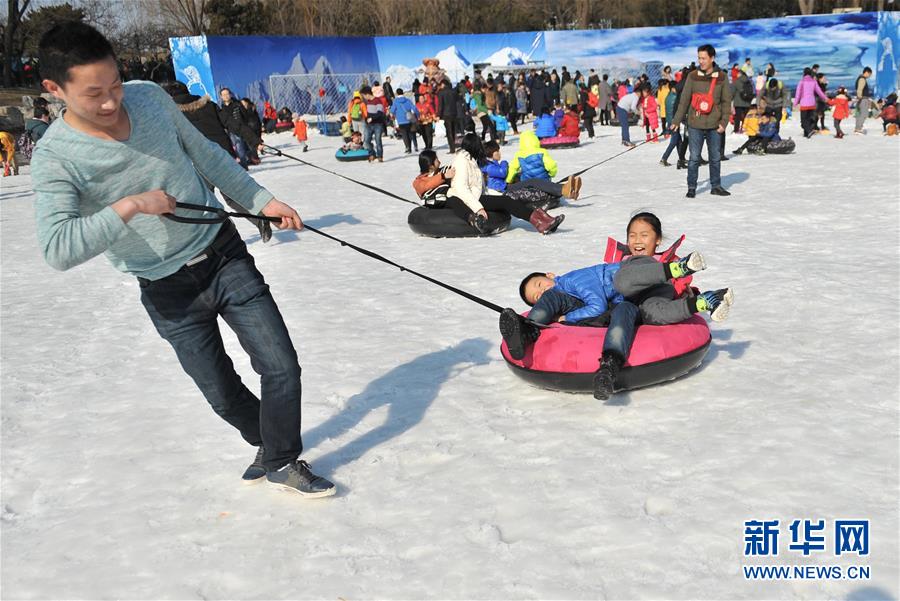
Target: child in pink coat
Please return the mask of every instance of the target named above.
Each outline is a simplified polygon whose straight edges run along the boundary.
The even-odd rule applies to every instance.
[[[646,135],[646,141],[649,142],[659,143],[657,129],[659,126],[659,109],[658,104],[653,95],[651,85],[647,83],[641,87],[641,105]],[[652,131],[652,139],[651,136],[651,129]]]

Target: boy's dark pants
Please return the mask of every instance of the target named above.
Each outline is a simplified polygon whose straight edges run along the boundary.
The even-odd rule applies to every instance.
[[[630,352],[641,316],[641,311],[637,305],[626,300],[614,306],[609,315],[609,322],[603,345],[603,353],[613,353],[626,360]],[[551,288],[544,293],[529,313],[529,319],[538,323],[548,324],[560,316],[585,306],[580,300],[555,288]]]
[[[140,278],[141,300],[160,335],[172,345],[185,372],[193,379],[216,413],[237,429],[249,444],[266,446],[263,461],[267,470],[276,470],[298,457],[302,450],[301,433],[301,369],[284,321],[254,261],[231,221],[223,224],[213,244],[196,258],[207,254],[207,258],[192,265],[186,265],[174,274],[155,281]],[[225,350],[217,322],[219,315],[232,328],[245,351],[250,355],[252,367],[261,377],[261,402],[242,382]]]

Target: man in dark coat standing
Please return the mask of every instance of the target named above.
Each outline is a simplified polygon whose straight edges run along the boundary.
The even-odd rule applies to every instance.
[[[440,88],[437,95],[437,115],[444,123],[450,154],[455,153],[456,149],[455,143],[457,131],[457,121],[458,117],[456,92],[448,80],[444,79],[440,84]]]
[[[233,157],[238,158],[221,118],[218,106],[206,95],[201,97],[190,93],[186,85],[178,81],[164,83],[162,87],[172,98],[184,115],[204,137],[221,147]],[[273,236],[269,220],[255,220],[263,242],[267,242]],[[249,210],[223,194],[223,199],[234,211],[248,213]]]

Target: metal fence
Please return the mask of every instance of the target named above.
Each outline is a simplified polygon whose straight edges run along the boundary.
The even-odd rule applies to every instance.
[[[354,92],[364,85],[369,85],[381,79],[380,73],[372,72],[368,73],[336,74],[272,75],[269,79],[271,101],[276,110],[286,107],[299,115],[312,114],[323,116],[338,114],[345,112]],[[320,90],[325,93],[320,95]]]

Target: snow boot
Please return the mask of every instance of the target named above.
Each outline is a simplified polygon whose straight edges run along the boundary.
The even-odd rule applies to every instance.
[[[688,276],[707,268],[704,258],[700,252],[695,251],[675,262],[667,264],[668,270],[672,278],[680,278]]]
[[[569,199],[573,199],[574,191],[574,177],[570,175],[567,179],[562,185],[562,196]]]
[[[655,143],[659,143],[659,138],[657,133],[655,132],[654,131],[652,138],[652,142]]]
[[[326,479],[311,472],[309,464],[301,460],[294,460],[276,471],[268,472],[266,476],[268,483],[273,486],[292,492],[297,493],[304,497],[311,498],[316,498],[334,495],[336,491],[335,485]]]
[[[544,234],[552,233],[557,229],[564,219],[565,215],[559,215],[555,217],[551,216],[542,209],[535,209],[529,218],[529,222],[534,226],[539,233]]]
[[[687,161],[685,160],[679,159],[677,162],[677,166],[675,167],[679,170],[688,168],[687,167]]]
[[[710,192],[712,195],[723,196],[729,196],[732,194],[731,193],[727,191],[727,190],[720,186],[719,186],[712,188]]]
[[[729,288],[704,292],[696,297],[696,307],[698,311],[708,311],[712,320],[717,322],[722,321],[727,317],[733,304],[733,291]]]
[[[647,133],[646,136],[646,142],[651,142],[651,134]]]
[[[672,165],[665,160],[666,159],[661,159],[659,162],[659,164],[665,167],[671,166]]]
[[[573,189],[574,194],[571,199],[576,201],[579,197],[582,186],[582,179],[578,176],[574,176]]]
[[[532,325],[510,308],[506,308],[501,313],[499,322],[499,326],[503,339],[506,343],[511,357],[517,360],[524,358],[526,349],[528,345],[534,343],[538,338],[540,333],[539,329]]]
[[[595,374],[593,380],[593,394],[595,399],[602,400],[608,400],[615,390],[615,383],[624,361],[618,354],[608,351],[604,351],[600,361],[600,368]]]
[[[259,483],[262,479],[266,477],[266,470],[262,463],[262,459],[264,452],[264,448],[261,444],[258,448],[255,458],[251,464],[247,467],[242,477],[243,484],[254,484]]]

